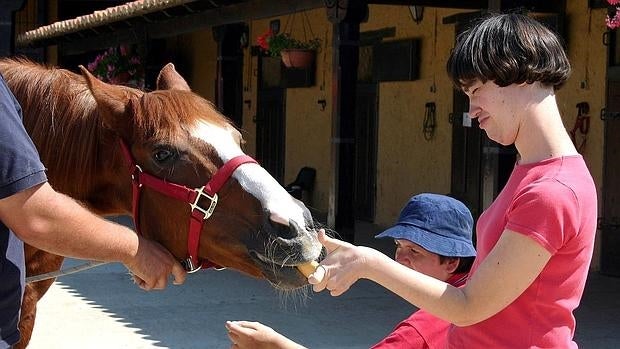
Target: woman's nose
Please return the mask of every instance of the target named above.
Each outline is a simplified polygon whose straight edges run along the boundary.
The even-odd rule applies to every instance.
[[[469,117],[473,119],[477,118],[481,110],[477,105],[470,103],[469,112]]]

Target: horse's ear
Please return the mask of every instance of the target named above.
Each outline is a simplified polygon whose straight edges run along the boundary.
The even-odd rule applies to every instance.
[[[110,84],[104,83],[91,74],[84,66],[80,65],[79,67],[95,100],[101,112],[102,122],[108,127],[119,132],[125,132],[129,123],[127,112],[131,97],[123,88]]]
[[[158,90],[171,90],[173,89],[178,90],[191,91],[191,89],[185,80],[176,70],[172,63],[168,63],[167,65],[162,68],[159,74],[156,82]]]

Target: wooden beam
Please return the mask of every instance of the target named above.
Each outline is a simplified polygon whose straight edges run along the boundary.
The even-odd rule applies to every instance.
[[[493,11],[504,11],[516,8],[524,8],[534,12],[564,12],[565,6],[565,0],[548,0],[544,1],[536,0],[472,0],[470,1],[456,0],[369,0],[369,4],[384,4],[409,6],[413,5],[440,8],[471,9],[485,9]],[[602,1],[600,0],[589,0],[592,1]]]
[[[369,0],[368,3],[371,4],[379,4],[394,5],[413,6],[411,5],[419,6],[423,6],[439,8],[471,9],[482,9],[487,7],[487,0],[465,0],[467,1],[459,0],[436,0],[438,1],[430,0]]]
[[[94,35],[85,31],[83,38],[71,35],[46,41],[37,45],[49,45],[58,44],[62,54],[76,54],[114,46],[120,43],[137,43],[149,38],[164,38],[192,32],[216,26],[284,15],[299,11],[321,8],[324,6],[323,0],[297,0],[293,1],[283,0],[253,0],[184,16],[177,17],[164,21],[136,23],[130,28],[116,30],[110,33]]]

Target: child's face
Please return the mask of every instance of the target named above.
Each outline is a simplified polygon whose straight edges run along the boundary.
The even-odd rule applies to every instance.
[[[401,264],[406,266],[412,269],[440,280],[446,281],[451,276],[451,272],[448,272],[446,263],[441,263],[439,255],[435,254],[408,240],[402,239],[395,239],[396,247],[395,260]]]

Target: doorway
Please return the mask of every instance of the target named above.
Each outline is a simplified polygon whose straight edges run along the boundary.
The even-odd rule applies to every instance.
[[[285,133],[285,107],[286,89],[281,86],[281,59],[278,57],[273,57],[258,55],[258,80],[257,103],[257,113],[255,118],[256,128],[256,156],[258,161],[278,182],[283,183],[284,177]]]
[[[373,223],[375,215],[376,195],[377,153],[377,129],[378,125],[377,115],[378,87],[378,83],[358,83],[356,89],[355,128],[355,178],[353,198],[354,204],[354,219]]]
[[[248,28],[245,23],[236,23],[214,28],[218,33],[217,81],[216,92],[215,98],[217,106],[222,113],[233,121],[238,128],[242,128],[243,113],[242,109],[243,103],[243,37],[247,42]]]
[[[602,216],[599,221],[599,229],[601,229],[601,273],[620,277],[620,182],[616,173],[620,158],[620,111],[620,36],[617,31],[610,32],[609,49],[610,55],[607,76],[607,105],[605,111],[601,116],[604,122],[604,146]]]

